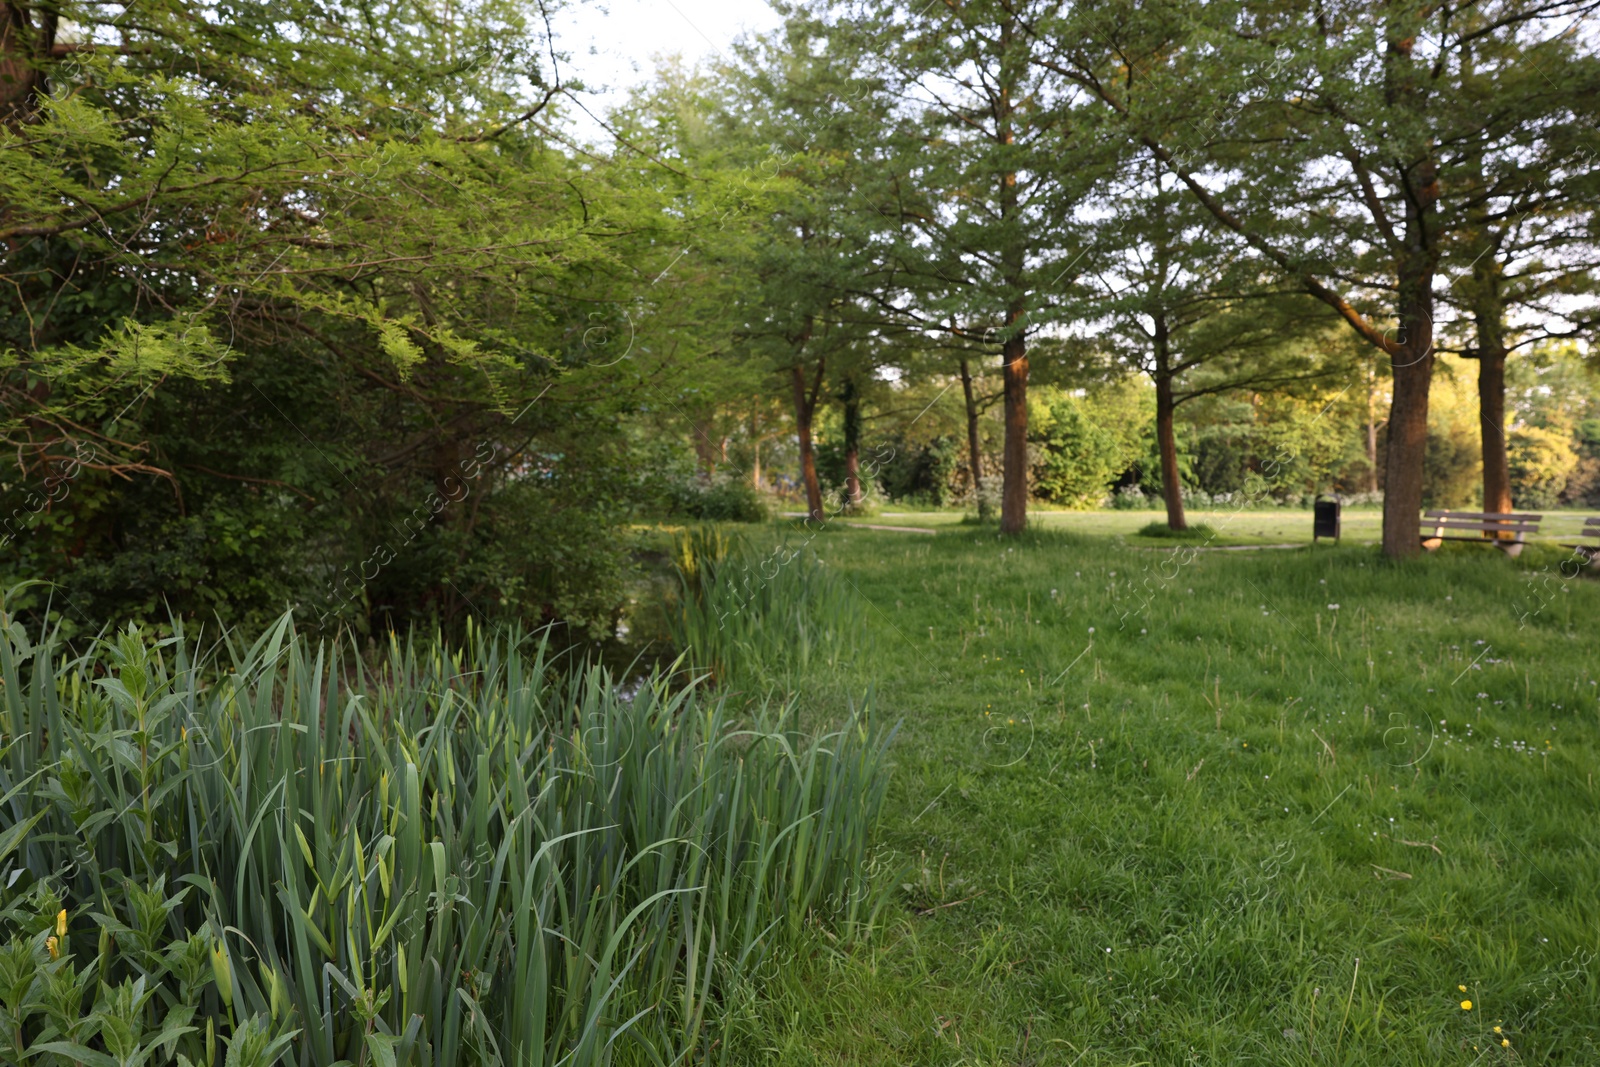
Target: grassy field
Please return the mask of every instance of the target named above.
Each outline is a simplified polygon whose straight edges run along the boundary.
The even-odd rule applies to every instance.
[[[1249,510],[1231,509],[1192,509],[1186,512],[1191,525],[1206,524],[1215,532],[1217,545],[1278,544],[1309,544],[1312,540],[1312,515],[1309,509],[1270,508]],[[1133,510],[1073,511],[1031,511],[1030,522],[1040,529],[1125,538],[1132,544],[1155,545],[1163,542],[1138,536],[1138,531],[1151,522],[1165,522],[1165,511]],[[962,525],[963,513],[958,510],[901,511],[892,507],[872,518],[833,520],[851,524],[862,523],[940,529]],[[1377,544],[1381,536],[1381,510],[1375,507],[1345,508],[1342,513],[1343,539],[1356,544]],[[1567,541],[1577,534],[1592,511],[1564,510],[1546,512],[1540,533],[1533,540]]]
[[[836,950],[826,940],[775,971],[775,1002],[750,1025],[739,1053],[749,1061],[791,1064],[988,1064],[1039,1065],[1600,1063],[1600,790],[1600,579],[1564,580],[1555,550],[1533,547],[1516,563],[1471,545],[1398,566],[1363,546],[1238,553],[1151,552],[1111,539],[1057,532],[1056,526],[1150,521],[1149,513],[1043,516],[1040,531],[1003,543],[990,528],[952,527],[932,536],[830,528],[810,544],[865,601],[870,659],[857,667],[883,709],[902,718],[879,863],[901,883],[893,916],[871,949]],[[1309,514],[1274,511],[1286,523],[1309,528]]]

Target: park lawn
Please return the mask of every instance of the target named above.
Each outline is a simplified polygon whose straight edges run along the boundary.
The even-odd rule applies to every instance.
[[[1002,542],[991,529],[953,528],[934,536],[828,529],[809,543],[870,605],[858,684],[871,683],[881,712],[901,718],[880,866],[897,883],[890,917],[871,948],[838,949],[820,933],[814,950],[775,968],[771,997],[736,1044],[743,1061],[791,1064],[1448,1064],[1600,1062],[1600,685],[1600,579],[1563,580],[1555,551],[1533,547],[1516,563],[1470,545],[1397,566],[1364,547],[1170,555],[1054,531]]]
[[[1309,544],[1312,540],[1312,514],[1309,509],[1287,508],[1232,509],[1226,508],[1190,508],[1186,514],[1191,525],[1207,524],[1216,536],[1210,543],[1220,546],[1256,544]],[[1137,545],[1159,545],[1167,542],[1139,536],[1138,530],[1153,522],[1165,522],[1165,511],[1143,510],[1041,510],[1030,511],[1029,522],[1040,529],[1122,537]],[[942,528],[961,525],[964,514],[960,509],[904,511],[892,506],[871,518],[835,520],[847,523]],[[1342,513],[1342,539],[1360,544],[1378,544],[1381,538],[1382,515],[1380,507],[1345,507]],[[1593,511],[1563,509],[1546,511],[1537,540],[1570,541]]]

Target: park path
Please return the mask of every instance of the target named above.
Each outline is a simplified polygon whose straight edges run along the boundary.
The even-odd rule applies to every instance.
[[[937,533],[935,528],[901,526],[874,524],[849,521],[842,523],[845,527],[891,532],[913,533],[931,535]],[[807,519],[807,513],[801,512],[794,513],[783,513],[782,517],[789,519]]]

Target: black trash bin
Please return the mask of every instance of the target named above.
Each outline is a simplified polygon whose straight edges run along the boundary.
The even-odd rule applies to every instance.
[[[1328,496],[1320,496],[1314,502],[1314,525],[1313,536],[1314,542],[1322,538],[1330,537],[1338,543],[1341,533],[1341,519],[1342,499],[1336,494]]]

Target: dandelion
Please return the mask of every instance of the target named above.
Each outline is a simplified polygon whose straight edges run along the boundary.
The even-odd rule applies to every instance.
[[[1501,1043],[1502,1047],[1509,1047],[1510,1043],[1508,1039],[1502,1038]]]
[[[1466,985],[1458,985],[1458,991],[1462,992],[1466,992]]]
[[[1493,1032],[1497,1034],[1502,1033],[1502,1027],[1498,1025],[1493,1027]]]
[[[1460,1006],[1463,1011],[1468,1011],[1472,1010],[1472,1001],[1470,1000],[1464,1000],[1460,1002]]]

